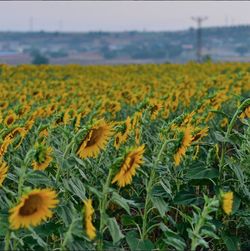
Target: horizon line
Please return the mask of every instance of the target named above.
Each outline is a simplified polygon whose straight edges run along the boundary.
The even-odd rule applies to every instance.
[[[0,33],[42,33],[40,32],[49,33],[126,33],[130,32],[147,33],[157,33],[166,32],[170,33],[186,31],[192,29],[196,30],[198,28],[196,27],[190,27],[188,28],[172,30],[147,30],[146,28],[141,30],[97,30],[99,29],[86,31],[75,30],[77,31],[71,30],[49,30],[45,29],[33,30],[7,30],[0,30]],[[242,24],[222,25],[217,25],[207,26],[203,26],[202,29],[221,28],[235,28],[241,26],[250,26],[250,23],[245,23],[247,24]]]

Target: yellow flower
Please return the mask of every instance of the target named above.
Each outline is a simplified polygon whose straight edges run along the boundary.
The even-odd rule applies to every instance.
[[[52,155],[53,149],[50,147],[49,147],[42,145],[36,145],[36,147],[35,160],[33,160],[32,165],[33,169],[36,170],[45,170],[49,165],[53,159],[51,155]]]
[[[30,192],[22,196],[18,204],[14,207],[9,210],[10,216],[9,214],[9,219],[10,225],[12,229],[27,228],[31,226],[35,226],[40,225],[42,221],[52,217],[52,208],[55,208],[58,203],[56,192],[50,189],[35,189]]]
[[[222,207],[224,212],[228,215],[230,215],[232,213],[233,203],[233,192],[227,192],[223,194],[222,197]]]
[[[223,128],[227,126],[228,122],[228,119],[227,118],[223,118],[220,122],[220,126]]]
[[[0,146],[0,157],[1,159],[6,152],[7,152],[8,146],[12,143],[12,139],[11,135],[7,135],[4,139],[4,140]]]
[[[85,209],[84,207],[85,215],[85,227],[87,235],[90,240],[93,240],[96,236],[96,230],[92,222],[92,217],[94,213],[94,210],[92,206],[92,200],[90,199],[88,199],[84,201]]]
[[[123,140],[123,136],[121,132],[118,132],[115,137],[114,144],[115,148],[118,149],[123,142],[124,138]]]
[[[198,132],[197,131],[193,137],[192,142],[198,141],[202,138],[208,135],[208,131],[209,129],[210,128],[206,127],[202,129],[197,130],[199,131]]]
[[[160,102],[158,101],[160,100],[154,99],[150,101],[150,108],[151,120],[155,120],[157,117],[159,113],[163,107],[162,103]]]
[[[8,170],[8,166],[7,165],[4,161],[0,159],[0,187],[2,186],[3,182],[7,175]]]
[[[192,131],[190,126],[185,127],[187,128],[182,129],[183,136],[181,142],[181,143],[176,152],[174,155],[175,166],[179,165],[182,157],[185,155],[187,149],[191,144],[193,140]]]
[[[11,126],[16,121],[17,117],[17,115],[13,112],[12,112],[6,116],[4,120],[4,124],[7,126]]]
[[[244,108],[246,109],[241,113],[240,118],[243,118],[241,119],[246,118],[250,118],[250,106],[246,107],[248,108]]]
[[[113,129],[111,125],[107,123],[103,120],[101,120],[94,125],[87,134],[85,138],[79,148],[77,152],[78,155],[82,158],[93,157],[97,157],[101,150],[105,148],[109,139],[112,135],[113,133]]]
[[[120,170],[115,176],[112,181],[112,184],[116,182],[117,182],[119,187],[123,187],[128,184],[131,184],[132,180],[132,177],[135,176],[136,172],[136,171],[143,162],[142,157],[143,159],[143,154],[145,150],[144,147],[144,145],[141,146],[131,151],[127,154],[121,167]]]

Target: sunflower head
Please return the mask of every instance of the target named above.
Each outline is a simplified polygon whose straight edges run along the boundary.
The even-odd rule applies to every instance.
[[[14,124],[17,118],[17,115],[13,112],[12,112],[6,116],[4,120],[4,124],[9,127],[10,126]]]
[[[136,172],[136,171],[143,162],[143,154],[145,150],[144,147],[144,145],[142,145],[131,150],[126,154],[123,162],[120,168],[120,169],[113,179],[112,182],[113,185],[116,181],[119,187],[123,187],[128,184],[131,184],[132,180],[132,177],[135,176]]]
[[[35,148],[35,152],[34,159],[32,163],[32,166],[34,170],[45,170],[49,165],[53,159],[52,156],[52,152],[53,152],[52,148],[47,146],[43,144],[36,144]]]
[[[6,163],[1,159],[0,160],[0,187],[2,186],[3,182],[5,179],[7,175],[8,169],[8,167]]]
[[[179,139],[179,143],[175,155],[174,153],[174,158],[175,166],[177,166],[180,164],[181,158],[185,155],[187,148],[191,145],[193,140],[192,131],[192,127],[188,125],[187,127],[183,128],[180,130]]]
[[[107,123],[103,120],[100,120],[90,129],[85,137],[78,150],[77,153],[81,158],[93,157],[97,157],[101,150],[104,149],[108,142],[108,141],[113,134],[113,127],[112,125]]]
[[[88,200],[84,200],[84,209],[85,225],[86,233],[89,239],[92,240],[96,237],[96,230],[92,222],[93,220],[94,209],[92,205],[92,200],[90,199],[86,199]]]
[[[230,215],[232,213],[233,205],[233,200],[234,196],[232,191],[230,191],[228,192],[222,193],[222,207],[224,212],[228,215]]]
[[[42,221],[52,217],[52,211],[51,209],[55,208],[58,203],[56,192],[50,189],[34,189],[21,197],[18,204],[14,207],[9,210],[10,215],[9,218],[10,225],[12,229],[27,228],[31,226],[35,226],[39,225]]]

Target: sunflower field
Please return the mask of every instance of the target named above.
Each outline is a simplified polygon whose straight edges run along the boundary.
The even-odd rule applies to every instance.
[[[36,66],[28,65],[14,66],[0,65],[0,250],[193,250],[250,250],[250,106],[250,64],[236,63],[201,64],[189,63],[184,65],[163,64],[159,65],[95,66]]]

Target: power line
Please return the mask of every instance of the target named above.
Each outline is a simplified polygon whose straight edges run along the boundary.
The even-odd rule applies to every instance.
[[[201,62],[202,60],[202,32],[201,25],[202,27],[202,22],[206,21],[209,18],[207,17],[191,17],[191,19],[197,23],[197,33],[196,37],[197,35],[196,42],[196,52],[197,62]]]

